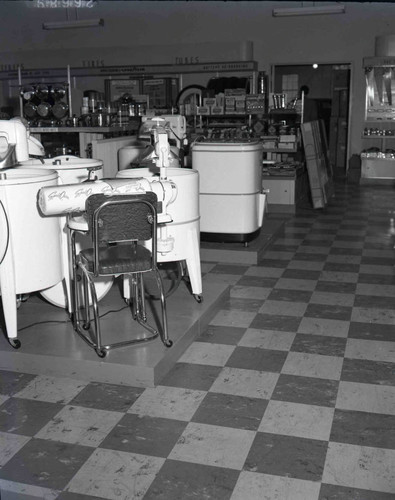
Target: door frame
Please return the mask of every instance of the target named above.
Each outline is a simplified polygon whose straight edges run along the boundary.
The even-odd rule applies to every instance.
[[[349,167],[349,154],[351,150],[351,140],[352,108],[352,99],[351,97],[354,84],[354,64],[350,61],[337,62],[325,61],[317,61],[315,62],[300,62],[278,63],[272,63],[270,66],[269,92],[273,92],[275,79],[275,68],[279,66],[311,66],[316,63],[319,67],[320,65],[333,66],[338,66],[345,65],[349,66],[350,72],[349,88],[348,111],[347,134],[346,157],[345,173],[346,175]]]

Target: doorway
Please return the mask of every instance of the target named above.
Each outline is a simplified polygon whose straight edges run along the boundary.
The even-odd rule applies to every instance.
[[[350,82],[351,72],[351,64],[296,64],[294,65],[273,65],[272,70],[272,92],[279,93],[286,93],[288,102],[299,95],[301,87],[307,88],[308,96],[315,110],[313,119],[323,119],[329,151],[329,158],[333,168],[334,176],[343,177],[346,173],[347,169],[349,125]]]

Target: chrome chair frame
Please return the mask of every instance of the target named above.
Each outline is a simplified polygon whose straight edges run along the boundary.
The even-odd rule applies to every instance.
[[[156,195],[150,192],[145,194],[121,195],[114,196],[92,195],[87,201],[88,225],[92,240],[93,247],[76,253],[76,230],[70,229],[70,241],[72,261],[72,289],[73,313],[72,320],[75,331],[88,345],[94,349],[99,357],[105,357],[108,351],[112,349],[145,342],[155,339],[159,336],[166,347],[171,347],[173,343],[169,338],[168,329],[165,293],[161,275],[157,266],[157,210],[155,204],[145,198],[148,194],[150,199],[156,199]],[[109,275],[117,276],[122,275],[130,276],[130,300],[126,301],[131,307],[133,318],[151,334],[143,337],[103,345],[97,294],[93,278]],[[125,205],[142,204],[147,207],[147,221],[151,228],[150,237],[134,238],[119,236],[111,241],[102,236],[105,229],[105,223],[101,217],[107,207],[119,207]],[[137,251],[138,241],[149,240],[153,243],[151,250],[143,249],[150,254],[150,266],[141,270],[136,270],[121,272],[105,272],[101,266],[100,257],[100,243],[109,243],[114,245],[127,243],[131,245],[131,250]],[[158,287],[161,306],[162,323],[160,329],[155,328],[147,322],[146,305],[143,274],[147,272],[153,272]],[[91,214],[89,207],[89,199],[94,199],[99,200],[104,200]],[[90,300],[92,304],[94,329],[91,328],[92,319],[90,309]],[[80,269],[81,277],[82,291],[78,285]],[[130,258],[130,269],[134,260]]]

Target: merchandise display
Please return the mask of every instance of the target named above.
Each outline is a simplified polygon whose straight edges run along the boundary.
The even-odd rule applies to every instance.
[[[198,171],[200,179],[200,211],[201,221],[200,225],[202,239],[213,241],[234,241],[247,242],[257,237],[262,224],[265,206],[265,193],[262,193],[262,144],[257,140],[233,141],[214,141],[203,139],[192,144],[192,167]]]
[[[80,158],[73,156],[62,155],[51,159],[31,159],[19,162],[21,166],[27,169],[39,168],[56,170],[59,176],[59,184],[64,185],[75,183],[84,183],[90,179],[95,179],[102,178],[102,170],[103,162],[99,160],[87,159]],[[62,235],[62,257],[65,283],[61,282],[40,292],[41,295],[53,305],[71,310],[70,298],[69,294],[70,288],[70,258],[67,237],[66,217],[61,217]],[[95,282],[96,292],[99,300],[101,300],[111,287],[113,280],[110,278],[98,278]],[[88,239],[81,233],[76,242],[78,249],[86,247],[88,243]]]
[[[60,220],[56,218],[44,218],[37,207],[37,194],[41,187],[58,184],[58,173],[53,169],[34,168],[30,169],[19,166],[19,162],[29,160],[29,140],[27,130],[21,120],[0,121],[0,140],[1,144],[0,163],[0,209],[2,221],[0,228],[0,284],[6,331],[10,344],[17,349],[21,345],[17,337],[17,296],[46,289],[60,282],[64,276],[62,257],[62,241]],[[37,144],[32,143],[36,152]]]

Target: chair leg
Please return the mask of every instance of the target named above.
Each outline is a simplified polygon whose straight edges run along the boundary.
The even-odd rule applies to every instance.
[[[75,232],[71,231],[69,236],[70,242],[71,263],[70,268],[71,292],[72,311],[71,318],[74,329],[79,321],[78,298],[77,296],[78,292],[78,279],[77,270],[76,253]]]
[[[145,297],[145,292],[143,275],[141,272],[137,277],[138,282],[137,285],[138,292],[139,296],[140,306],[140,316],[142,320],[142,321],[147,322],[146,306]]]
[[[129,297],[130,301],[129,302],[131,306],[133,319],[137,321],[138,307],[137,300],[138,296],[138,292],[137,285],[136,276],[132,275],[130,275],[128,280],[129,286]]]
[[[90,326],[90,304],[89,287],[89,283],[87,275],[83,272],[82,281],[83,287],[84,307],[83,311],[84,315],[84,322],[83,327],[85,330],[89,330]]]
[[[160,294],[160,298],[162,315],[162,329],[160,333],[161,339],[166,347],[170,347],[174,344],[169,338],[168,334],[167,311],[166,306],[166,302],[163,283],[161,275],[157,266],[154,270],[155,276]]]
[[[90,276],[88,276],[88,280],[89,284],[92,301],[93,314],[94,318],[95,327],[96,347],[96,352],[100,357],[104,357],[106,353],[106,349],[102,344],[101,333],[100,318],[95,284],[93,278]],[[88,307],[89,309],[89,302]]]
[[[105,357],[107,353],[106,347],[102,345],[101,338],[100,318],[95,284],[93,279],[83,266],[78,267],[82,273],[82,289],[77,291],[76,300],[76,304],[78,312],[76,318],[76,325],[75,330],[96,352],[99,357]],[[94,329],[92,331],[91,329],[90,299],[92,303],[94,325]],[[80,295],[82,300],[81,308],[83,308],[82,315],[80,309],[80,303],[79,299]],[[86,331],[85,334],[82,329]]]

